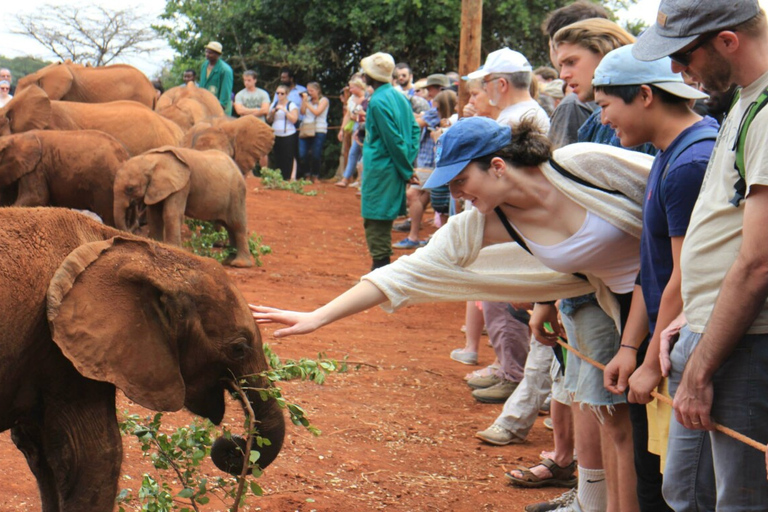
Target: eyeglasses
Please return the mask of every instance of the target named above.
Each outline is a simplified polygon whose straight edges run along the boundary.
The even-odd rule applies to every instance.
[[[496,78],[491,78],[487,80],[483,80],[482,82],[482,86],[485,87],[490,83],[496,80],[498,80],[502,78],[503,77],[494,77]]]
[[[0,91],[8,91],[11,89],[8,87],[0,87]]]
[[[694,46],[684,52],[679,52],[669,55],[670,59],[681,66],[688,67],[691,62],[693,53],[718,35],[720,31],[714,32],[701,36]]]

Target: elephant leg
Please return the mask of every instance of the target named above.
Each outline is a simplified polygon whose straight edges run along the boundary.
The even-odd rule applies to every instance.
[[[164,241],[177,246],[181,246],[181,227],[184,222],[184,216],[186,205],[186,195],[178,194],[172,194],[163,201],[164,206],[163,211],[164,233]]]
[[[161,202],[160,204],[151,205],[146,207],[146,217],[149,230],[149,235],[152,240],[163,241],[163,232],[164,228],[163,213],[163,206]]]
[[[18,194],[14,206],[26,207],[43,206],[50,204],[50,193],[48,186],[42,173],[37,172],[33,172],[26,175],[18,180]]]
[[[37,481],[42,504],[42,512],[56,512],[60,510],[53,471],[47,463],[47,458],[44,452],[43,436],[38,422],[32,422],[15,425],[11,430],[11,439],[17,447],[24,455],[31,470]]]
[[[230,244],[234,244],[237,252],[234,258],[228,260],[224,263],[236,267],[245,268],[254,266],[254,262],[250,253],[246,229],[244,223],[236,222],[238,223],[229,223],[225,225],[227,231],[229,236]]]

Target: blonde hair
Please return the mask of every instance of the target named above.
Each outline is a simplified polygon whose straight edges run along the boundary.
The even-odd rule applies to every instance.
[[[581,46],[595,53],[603,56],[615,49],[635,42],[635,37],[614,22],[601,18],[590,18],[572,24],[562,28],[555,33],[552,44],[556,47],[560,44],[565,43]]]
[[[442,90],[433,100],[433,106],[435,106],[441,119],[445,119],[450,118],[453,114],[458,100],[455,92],[451,90]]]

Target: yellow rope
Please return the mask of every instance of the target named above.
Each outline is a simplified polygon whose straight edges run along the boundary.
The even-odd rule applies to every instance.
[[[713,421],[716,430],[725,434],[750,446],[763,452],[767,452],[767,446],[744,435],[734,430]],[[571,352],[579,358],[604,372],[606,366],[582,354],[559,336],[556,341],[561,346]],[[660,401],[672,406],[673,402],[670,398],[661,394],[656,391],[652,391],[651,395]]]

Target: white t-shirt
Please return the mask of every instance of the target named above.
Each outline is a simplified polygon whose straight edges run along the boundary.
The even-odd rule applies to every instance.
[[[539,103],[532,99],[532,100],[517,103],[509,106],[503,109],[496,120],[498,124],[502,125],[511,126],[519,122],[526,117],[533,117],[543,133],[548,133],[550,125],[549,117]]]
[[[286,120],[286,113],[282,110],[278,110],[274,113],[272,127],[277,137],[284,137],[292,135],[297,132],[294,124]],[[288,111],[298,111],[298,106],[290,100],[287,105]]]
[[[740,92],[740,99],[729,114],[720,132],[707,169],[698,199],[694,207],[681,253],[682,291],[685,312],[691,331],[702,334],[712,311],[724,277],[734,262],[741,246],[744,208],[744,202],[737,208],[730,203],[735,191],[734,185],[739,177],[734,165],[735,159],[734,143],[745,111],[768,85],[768,72]],[[768,132],[768,109],[762,109],[756,116],[747,132],[744,157],[747,188],[747,202],[749,197],[749,187],[753,185],[768,186],[768,146],[765,139]],[[748,330],[749,334],[768,334],[768,302]]]

